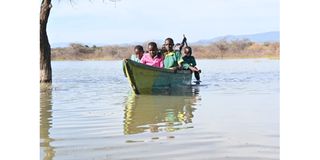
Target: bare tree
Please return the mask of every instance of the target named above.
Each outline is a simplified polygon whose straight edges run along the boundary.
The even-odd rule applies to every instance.
[[[221,39],[223,40],[219,40],[219,41],[215,43],[216,47],[219,49],[221,56],[222,60],[224,56],[224,55],[228,49],[228,43],[226,39]]]

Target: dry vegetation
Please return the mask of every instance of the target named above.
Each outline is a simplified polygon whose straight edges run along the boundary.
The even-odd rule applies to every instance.
[[[209,45],[190,45],[193,49],[193,55],[198,59],[212,59],[235,58],[279,58],[280,50],[280,46],[279,42],[275,42],[271,43],[267,42],[263,43],[258,43],[252,42],[248,40],[236,40],[232,41],[220,40],[220,41],[213,43]],[[90,47],[89,46],[75,43],[69,45],[69,47],[63,48],[56,48],[52,49],[52,59],[55,60],[111,60],[129,58],[133,51],[134,46],[130,45],[124,46],[120,46],[116,45],[99,47],[94,46]],[[143,47],[146,48],[146,42]],[[159,43],[158,46],[162,46]]]

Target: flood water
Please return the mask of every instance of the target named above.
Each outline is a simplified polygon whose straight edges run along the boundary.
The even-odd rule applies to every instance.
[[[74,159],[85,160],[154,159],[188,159],[192,160],[201,159],[236,160],[264,160],[279,159],[279,61],[266,59],[243,59],[239,60],[197,60],[198,66],[202,69],[201,78],[201,85],[192,87],[189,92],[183,94],[165,95],[136,95],[132,93],[129,84],[122,71],[122,61],[57,61],[52,63],[53,73],[52,90],[41,91],[40,128],[40,159],[45,160],[53,159],[58,160]]]

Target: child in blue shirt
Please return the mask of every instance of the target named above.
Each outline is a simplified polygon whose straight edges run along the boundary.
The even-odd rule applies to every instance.
[[[140,61],[144,53],[144,50],[142,46],[140,45],[138,45],[134,47],[134,50],[135,54],[132,54],[130,59],[136,62],[140,63]]]

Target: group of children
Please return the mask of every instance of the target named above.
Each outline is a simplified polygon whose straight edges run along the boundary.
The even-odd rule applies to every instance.
[[[180,45],[179,43],[174,46],[174,42],[172,38],[166,38],[164,43],[161,49],[158,49],[157,44],[153,42],[148,43],[148,51],[145,52],[142,46],[140,45],[135,46],[134,49],[135,54],[131,55],[131,60],[144,64],[156,67],[176,70],[181,69],[191,70],[194,74],[196,79],[196,83],[200,83],[200,78],[199,73],[201,73],[201,70],[196,67],[196,63],[195,59],[192,55],[192,48],[188,46],[186,41],[187,41],[186,37],[184,37],[182,42]],[[185,44],[186,46],[184,49],[184,56],[182,57],[181,51],[183,48]]]

